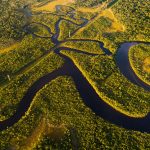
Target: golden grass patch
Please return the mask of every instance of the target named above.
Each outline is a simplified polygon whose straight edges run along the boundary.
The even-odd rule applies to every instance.
[[[64,124],[62,124],[58,126],[53,125],[47,122],[46,118],[41,118],[41,120],[38,125],[31,134],[25,141],[21,147],[22,150],[29,150],[35,148],[39,140],[40,141],[44,135],[48,136],[53,139],[57,140],[61,139],[64,135],[66,133],[67,129]]]
[[[66,5],[70,3],[74,3],[75,0],[55,0],[53,1],[48,3],[40,7],[36,7],[36,6],[37,5],[33,6],[33,10],[36,11],[55,11],[57,5]]]
[[[110,9],[106,9],[100,12],[99,13],[94,19],[90,20],[88,24],[84,27],[81,28],[81,30],[80,28],[76,34],[78,33],[78,34],[82,32],[82,31],[86,29],[92,24],[93,24],[93,22],[97,20],[101,17],[105,17],[110,19],[112,21],[112,25],[111,26],[106,32],[111,32],[109,33],[114,32],[124,32],[125,30],[125,29],[124,25],[119,22],[115,16],[112,10]]]
[[[63,137],[67,130],[67,129],[64,124],[58,125],[60,126],[55,126],[51,124],[48,123],[47,126],[45,133],[46,135],[56,140],[57,139],[59,139]]]
[[[120,32],[124,32],[125,30],[125,29],[124,25],[119,22],[115,16],[112,10],[111,9],[107,9],[103,11],[102,11],[100,15],[101,16],[109,18],[111,21],[112,19],[112,25],[110,29],[109,28],[109,32],[116,32],[116,31]]]
[[[6,48],[2,49],[0,49],[0,52],[1,54],[6,53],[12,50],[13,50],[19,46],[19,43],[14,43],[16,44],[13,44]]]
[[[100,13],[99,16],[102,17],[100,16],[106,17],[112,20],[112,25],[108,32],[116,32],[116,31],[120,32],[124,32],[125,30],[125,29],[124,25],[119,22],[115,16],[112,10],[110,9],[105,9],[103,12],[103,8],[105,8],[106,4],[107,3],[104,3],[96,7],[91,8],[87,8],[81,7],[76,10],[78,11],[86,13],[86,12],[93,13]]]
[[[42,136],[42,134],[46,133],[45,132],[46,124],[46,119],[45,118],[41,118],[41,120],[37,126],[33,131],[29,137],[27,137],[27,138],[24,142],[22,146],[21,145],[20,149],[25,150],[30,150],[36,147],[36,145]]]
[[[150,73],[150,57],[148,57],[144,60],[143,65],[143,70],[148,73]]]

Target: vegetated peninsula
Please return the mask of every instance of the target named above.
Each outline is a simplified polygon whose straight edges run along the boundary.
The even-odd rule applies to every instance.
[[[132,149],[141,150],[150,149],[150,39],[149,16],[150,2],[145,0],[45,0],[1,0],[0,5],[0,150],[70,150],[105,150]]]

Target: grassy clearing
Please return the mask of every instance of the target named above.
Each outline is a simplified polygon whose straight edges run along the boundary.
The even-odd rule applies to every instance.
[[[86,30],[86,28],[88,28],[90,26],[102,17],[107,18],[111,20],[111,25],[108,30],[104,30],[104,31],[109,32],[121,32],[125,31],[125,29],[124,25],[119,22],[115,16],[112,10],[109,8],[110,9],[106,9],[102,11],[102,9],[99,15],[93,20],[95,21],[90,22],[86,27],[81,30],[80,29],[79,35],[81,31]]]
[[[16,43],[6,48],[2,49],[0,49],[0,54],[6,53],[15,49],[19,46],[19,43]]]
[[[98,56],[94,57],[92,56],[88,56],[84,54],[80,54],[73,52],[66,51],[62,51],[65,55],[69,56],[87,79],[92,86],[93,86],[95,90],[102,99],[114,108],[119,111],[129,116],[136,117],[141,117],[146,116],[149,111],[150,107],[150,102],[148,101],[150,98],[150,93],[139,87],[131,83],[120,73],[118,68],[116,67],[115,62],[112,57],[104,56]],[[125,88],[128,87],[128,90]]]
[[[19,149],[26,150],[30,150],[36,147],[36,146],[40,139],[43,135],[45,131],[46,127],[46,119],[43,117],[41,117],[41,119],[38,124],[36,128],[35,126],[35,129],[30,133],[32,134],[28,136],[25,141],[21,144]]]
[[[150,46],[142,44],[139,45],[135,46],[134,46],[130,49],[129,53],[129,57],[130,63],[133,69],[139,78],[143,80],[145,82],[150,85]]]
[[[35,146],[35,149],[49,149],[47,148],[64,150],[69,149],[129,149],[139,149],[137,148],[145,149],[149,146],[150,140],[150,136],[149,134],[126,130],[109,123],[100,118],[95,116],[90,109],[86,107],[79,95],[78,91],[77,91],[73,81],[70,77],[60,77],[54,80],[39,91],[35,97],[31,108],[24,118],[17,123],[12,127],[0,133],[0,139],[1,143],[0,148],[3,150],[10,148],[14,148],[18,150],[23,148],[27,149],[31,149]]]
[[[111,9],[107,9],[103,11],[100,16],[102,16],[108,18],[112,21],[112,25],[111,25],[110,30],[109,28],[107,32],[124,32],[125,30],[125,29],[124,25],[120,23],[118,19],[116,18],[112,10]]]
[[[40,7],[36,7],[36,6],[32,8],[34,11],[55,11],[56,10],[56,6],[59,5],[66,5],[70,3],[74,3],[74,0],[56,0],[52,1],[48,3],[47,3],[44,5]]]
[[[145,60],[143,62],[143,69],[145,72],[150,74],[150,57],[149,57],[145,58]]]

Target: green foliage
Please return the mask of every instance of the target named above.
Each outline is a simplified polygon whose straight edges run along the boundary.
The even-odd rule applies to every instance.
[[[142,40],[149,41],[150,37],[149,32],[150,34],[149,21],[149,9],[150,1],[144,0],[119,0],[113,7],[113,11],[114,11],[116,16],[125,24],[126,28],[127,31],[129,35],[131,35],[134,39],[138,41]]]
[[[24,116],[16,124],[0,133],[0,150],[13,149],[19,150],[36,149],[59,149],[63,150],[70,149],[88,150],[113,149],[150,149],[150,134],[127,130],[112,124],[95,115],[83,102],[76,88],[73,80],[69,76],[59,77],[46,85],[37,93],[32,102],[30,107]],[[1,1],[0,10],[0,45],[1,49],[6,47],[16,42],[20,41],[19,46],[13,50],[0,56],[0,82],[8,81],[8,74],[11,80],[4,86],[0,86],[0,121],[4,120],[13,115],[17,108],[18,104],[27,91],[38,79],[62,66],[64,62],[62,58],[53,53],[49,53],[49,49],[54,46],[49,39],[45,39],[35,38],[30,35],[25,35],[24,30],[24,26],[33,22],[41,23],[49,27],[52,33],[56,33],[55,28],[55,24],[61,17],[79,24],[82,23],[81,17],[90,19],[97,14],[76,12],[75,16],[76,20],[66,13],[73,8],[62,6],[61,11],[52,13],[48,12],[32,12],[34,15],[28,18],[26,13],[31,13],[30,6],[26,10],[21,8],[27,4],[33,4],[37,0],[20,0],[22,1],[13,0]],[[145,116],[150,111],[150,93],[139,87],[129,82],[119,71],[114,60],[113,56],[103,56],[105,55],[90,56],[73,52],[62,51],[62,53],[71,58],[91,85],[103,100],[117,110],[127,115],[135,117]],[[122,21],[126,29],[124,32],[114,31],[116,32],[109,32],[114,20],[106,17],[101,17],[91,20],[88,25],[84,27],[76,34],[70,38],[79,39],[93,39],[103,41],[106,47],[115,52],[119,44],[125,41],[149,40],[148,15],[148,10],[149,2],[144,0],[140,1],[134,0],[119,0],[112,9],[118,19]],[[149,82],[149,73],[142,70],[142,63],[146,58],[150,56],[148,45],[141,44],[130,49],[130,61],[133,68],[137,75],[146,82]],[[93,53],[103,54],[97,42],[76,41],[76,42],[67,41],[62,45],[69,47]],[[74,32],[78,27],[65,21],[62,21],[60,25],[60,33],[59,40],[64,40],[68,37],[69,31]],[[102,3],[105,0],[77,0],[75,6],[92,7]],[[36,24],[36,34],[47,36],[47,30]],[[49,1],[46,0],[38,0],[42,6]]]
[[[7,37],[7,39],[3,37],[1,37],[0,40],[0,52],[5,48],[6,48],[10,46],[14,43],[15,43],[15,40],[9,38],[9,40]]]
[[[114,39],[111,40],[106,37],[107,30],[111,27],[112,23],[112,22],[109,18],[105,17],[99,17],[99,18],[93,21],[90,25],[86,27],[80,32],[79,32],[72,37],[72,39],[90,39],[94,40],[103,41],[105,45],[105,47],[109,48],[113,53],[115,51],[117,46],[116,45],[115,41],[113,41]]]
[[[59,16],[51,14],[38,14],[40,15],[36,15],[32,17],[32,22],[34,22],[43,23],[43,24],[48,26],[51,30],[52,34],[53,33],[57,32],[55,30],[55,23],[58,21],[59,17]]]
[[[17,39],[21,38],[24,35],[23,30],[22,28],[25,23],[25,19],[23,14],[19,13],[18,14],[17,8],[18,10],[20,6],[21,8],[22,2],[17,1],[13,0],[12,2],[11,0],[3,1],[1,0],[0,11],[0,37],[10,38]]]
[[[52,42],[48,40],[44,39],[36,38],[31,37],[33,36],[26,36],[20,43],[18,47],[15,49],[5,54],[1,54],[0,59],[0,74],[1,72],[0,78],[0,82],[3,82],[7,80],[7,75],[8,75],[12,76],[18,72],[22,69],[28,66],[28,64],[36,60],[37,59],[53,46]]]
[[[31,85],[40,78],[58,68],[63,65],[63,60],[55,54],[52,53],[50,54],[44,58],[34,66],[25,72],[19,75],[12,80],[11,81],[10,83],[0,89],[0,102],[2,105],[1,104],[0,114],[0,118],[2,121],[2,119],[10,117],[15,111],[17,106],[17,104],[23,97],[26,92]]]
[[[68,36],[72,36],[71,35],[75,30],[79,28],[77,25],[70,23],[72,22],[62,21],[60,24],[60,30],[61,28],[60,33],[58,40],[62,41],[63,40],[70,37]]]
[[[130,63],[137,76],[145,82],[150,85],[150,46],[148,45],[142,44],[138,44],[140,45],[134,46],[132,47],[129,52],[129,57]]]
[[[101,36],[103,33],[103,32],[107,31],[107,30],[111,25],[111,20],[109,18],[101,17],[100,18],[96,20],[89,26],[84,30],[83,29],[82,33],[79,33],[79,37],[84,38],[89,38],[93,39],[94,37],[94,39]],[[76,38],[78,35],[75,35]]]
[[[1,143],[0,148],[3,150],[10,148],[14,147],[17,149],[22,149],[25,145],[29,138],[29,137],[33,137],[33,142],[37,143],[36,138],[32,136],[33,134],[41,124],[42,117],[45,116],[47,121],[45,123],[45,133],[42,128],[43,136],[40,136],[37,146],[33,149],[59,149],[63,150],[70,149],[80,149],[78,150],[87,149],[98,149],[96,150],[105,149],[146,149],[150,147],[150,136],[149,134],[126,130],[122,128],[116,126],[105,121],[99,117],[95,116],[90,109],[86,107],[79,95],[79,94],[74,85],[73,81],[70,77],[64,76],[66,77],[60,77],[54,80],[43,88],[39,92],[34,99],[30,111],[21,121],[17,123],[12,127],[0,133],[0,139]],[[53,135],[46,131],[52,131],[52,127],[57,134]],[[66,128],[63,134],[60,131],[60,127]]]
[[[52,35],[51,31],[50,31],[49,27],[46,26],[41,24],[31,23],[28,27],[28,32],[30,32],[40,37],[49,37],[49,39]]]
[[[77,0],[76,2],[77,6],[87,7],[91,7],[96,6],[102,3],[103,2],[107,1],[105,0]]]
[[[144,0],[140,1],[136,0],[131,1],[129,0],[120,0],[114,4],[111,8],[119,22],[122,22],[125,27],[125,31],[123,32],[109,32],[109,29],[111,25],[111,20],[105,17],[101,17],[96,20],[93,21],[89,26],[85,27],[83,31],[75,35],[73,38],[86,38],[99,40],[104,42],[106,47],[110,49],[113,53],[114,52],[116,51],[119,44],[120,43],[122,43],[126,41],[149,41],[150,37],[149,36],[149,22],[148,20],[149,16],[148,12],[149,8],[149,2]]]
[[[95,54],[104,54],[102,49],[100,48],[100,44],[97,42],[92,41],[94,42],[91,41],[79,41],[81,40],[77,41],[71,40],[73,41],[68,41],[61,44],[61,46],[69,47],[75,49],[81,50],[82,51],[89,52]]]
[[[119,71],[119,70],[115,64],[115,62],[112,57],[106,56],[100,56],[102,55],[96,56],[88,56],[84,54],[81,54],[73,52],[66,51],[62,51],[65,55],[69,56],[74,62],[94,88],[101,98],[113,107],[119,111],[128,115],[131,116],[137,117],[138,116],[146,116],[149,111],[150,107],[150,102],[148,101],[150,98],[150,93],[141,88],[140,87],[133,84],[126,79]],[[128,89],[125,88],[128,87]]]

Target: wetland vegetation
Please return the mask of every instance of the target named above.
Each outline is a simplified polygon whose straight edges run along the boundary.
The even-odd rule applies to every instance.
[[[59,149],[63,150],[76,149],[82,150],[119,149],[150,149],[150,64],[150,47],[148,21],[149,2],[144,0],[139,1],[137,0],[88,0],[84,1],[78,0],[70,0],[66,1],[60,0],[24,0],[20,1],[14,0],[1,1],[0,10],[0,150],[13,149],[18,150],[37,149],[41,150],[46,149]],[[127,60],[123,62],[119,59]]]
[[[139,44],[139,45],[132,47],[130,51],[129,56],[130,62],[133,69],[139,77],[140,78],[145,82],[150,85],[150,49],[148,45],[143,44]]]

